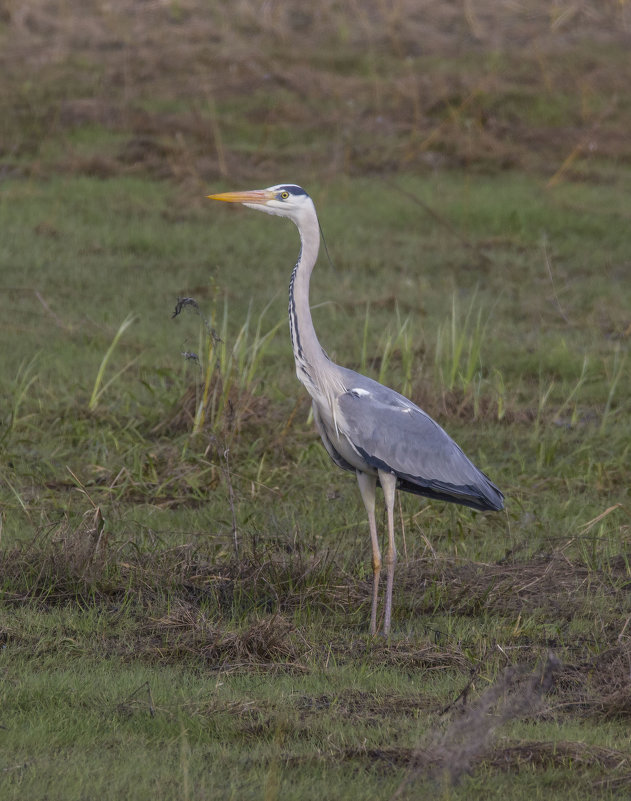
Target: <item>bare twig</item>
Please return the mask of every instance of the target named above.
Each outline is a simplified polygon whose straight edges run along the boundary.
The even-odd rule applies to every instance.
[[[38,290],[34,290],[35,296],[40,303],[44,309],[53,319],[57,325],[61,328],[66,331],[70,330],[70,327],[62,321],[59,317],[51,308]]]
[[[555,303],[558,311],[563,320],[569,325],[570,321],[563,310],[559,300],[553,275],[551,263],[547,247],[547,238],[544,236],[542,240],[542,248],[545,262],[549,277],[551,282]]]
[[[185,307],[191,307],[201,316],[199,305],[195,299],[189,297],[179,298],[178,296],[175,308],[171,316],[173,318],[179,315]]]
[[[490,261],[489,257],[484,253],[478,245],[467,238],[445,217],[437,212],[428,204],[415,194],[402,188],[393,181],[387,179],[383,179],[386,184],[418,205],[436,222],[450,233],[465,248],[473,251],[482,259],[486,262]]]
[[[146,690],[147,696],[147,704],[150,716],[154,718],[156,714],[156,711],[152,696],[151,688],[149,682],[147,681],[138,687],[124,700],[118,703],[116,708],[122,711],[127,711],[132,704],[132,701],[135,701],[135,696],[143,690]]]

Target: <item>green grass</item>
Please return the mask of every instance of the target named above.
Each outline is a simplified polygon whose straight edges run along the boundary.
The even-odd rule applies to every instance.
[[[325,2],[317,14],[241,4],[238,20],[192,1],[153,8],[150,24],[92,8],[93,28],[80,29],[68,3],[53,20],[34,4],[25,18],[0,10],[0,332],[0,799],[201,799],[624,798],[631,786],[629,640],[631,376],[627,129],[623,47],[615,34],[623,6],[597,12],[609,45],[590,46],[591,15],[557,19],[545,5],[526,20],[518,9],[498,11],[498,41],[487,42],[487,18],[472,6],[453,18],[445,6],[419,12],[405,3],[349,11]],[[286,321],[287,285],[300,243],[292,224],[204,199],[208,191],[262,186],[286,179],[304,183],[316,201],[332,264],[322,255],[312,281],[313,316],[323,345],[334,359],[405,392],[436,418],[507,495],[506,513],[489,515],[405,495],[396,511],[399,551],[391,639],[367,637],[371,575],[366,517],[353,477],[333,467],[310,421],[308,400],[295,377]]]
[[[476,773],[445,792],[451,797],[499,797],[507,788],[492,759],[516,743],[570,742],[584,751],[579,772],[568,768],[579,755],[542,756],[541,766],[519,768],[521,757],[509,756],[523,798],[570,780],[577,798],[608,775],[603,754],[626,752],[624,723],[609,711],[608,688],[591,678],[578,694],[572,671],[608,660],[611,649],[626,648],[629,502],[627,475],[630,384],[623,327],[630,299],[624,283],[602,288],[602,272],[616,273],[625,232],[602,228],[597,255],[589,245],[595,232],[570,216],[557,217],[559,199],[515,174],[466,183],[470,206],[453,205],[461,178],[447,173],[428,185],[406,179],[406,191],[443,199],[440,209],[486,256],[482,266],[462,272],[468,251],[421,219],[415,245],[411,236],[413,207],[393,188],[382,189],[383,207],[371,208],[380,181],[357,180],[357,194],[314,185],[335,267],[322,263],[313,278],[316,325],[331,354],[396,386],[407,386],[507,493],[507,515],[487,516],[402,496],[400,553],[392,642],[373,645],[366,636],[369,572],[367,531],[354,481],[331,466],[307,420],[308,406],[293,378],[287,332],[263,321],[284,318],[285,286],[297,244],[294,230],[277,221],[182,201],[179,190],[162,185],[153,209],[156,186],[144,179],[46,181],[28,193],[21,181],[6,185],[0,215],[11,235],[4,245],[2,270],[10,287],[28,270],[33,290],[5,294],[6,371],[3,376],[3,633],[3,797],[100,797],[316,797],[324,781],[337,797],[411,797],[430,780],[412,756],[420,749],[443,749],[441,711],[477,672],[473,698],[497,680],[506,662],[531,666],[552,647],[567,667],[567,678],[527,728],[499,727],[500,739],[475,753]],[[563,237],[565,276],[554,280],[567,321],[558,312],[533,221],[525,210],[519,230],[495,242],[505,210],[537,192],[548,210],[548,241]],[[204,373],[183,351],[195,351],[210,326],[220,331],[221,344],[209,337],[211,389],[231,389],[194,436],[196,405],[204,388]],[[602,188],[584,185],[580,204],[604,215]],[[207,324],[186,310],[171,320],[177,296],[195,296]],[[43,218],[60,231],[45,249],[35,231]],[[163,210],[179,196],[182,222],[165,226]],[[110,349],[122,320],[131,313],[139,318]],[[589,296],[593,305],[580,315],[575,310]]]

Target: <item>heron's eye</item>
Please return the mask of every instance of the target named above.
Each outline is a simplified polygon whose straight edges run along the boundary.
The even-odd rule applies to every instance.
[[[289,197],[289,193],[286,191],[282,191],[280,194],[281,199],[285,200],[286,199]]]

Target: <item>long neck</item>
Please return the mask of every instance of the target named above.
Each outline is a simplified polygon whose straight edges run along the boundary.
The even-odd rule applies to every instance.
[[[301,241],[300,255],[292,273],[289,288],[289,319],[290,331],[296,365],[297,376],[313,396],[312,387],[318,384],[318,376],[322,374],[322,368],[329,360],[319,343],[312,321],[309,300],[309,286],[311,274],[317,258],[319,248],[320,234],[315,208],[312,213],[305,215],[298,225]]]

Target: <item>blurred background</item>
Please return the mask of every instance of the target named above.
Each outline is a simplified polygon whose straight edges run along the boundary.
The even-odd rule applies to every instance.
[[[58,0],[0,0],[0,176],[57,172],[105,176],[138,172],[183,183],[265,185],[288,179],[304,183],[345,175],[415,173],[454,168],[488,172],[518,167],[552,181],[589,173],[594,161],[614,166],[630,158],[629,48],[631,39],[631,6],[626,0],[574,1],[465,0],[436,2],[413,0],[318,0],[308,5],[297,0],[118,0],[114,2]]]

